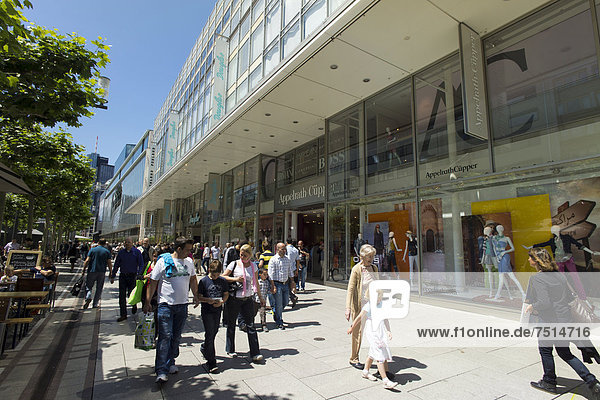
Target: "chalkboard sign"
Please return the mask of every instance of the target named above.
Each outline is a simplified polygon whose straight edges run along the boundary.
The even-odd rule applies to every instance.
[[[8,255],[7,266],[11,266],[15,269],[25,269],[38,266],[41,264],[42,253],[41,251],[27,250],[11,250]]]

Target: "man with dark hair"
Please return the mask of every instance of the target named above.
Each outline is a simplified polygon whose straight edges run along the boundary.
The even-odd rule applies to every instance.
[[[146,301],[144,305],[144,312],[152,312],[151,300],[158,286],[159,303],[157,312],[158,320],[158,339],[156,348],[155,371],[157,376],[156,383],[162,383],[168,381],[167,373],[174,374],[178,372],[175,360],[179,354],[179,346],[182,330],[187,317],[188,293],[191,288],[194,298],[194,307],[199,306],[198,285],[194,264],[189,255],[193,245],[193,241],[180,236],[175,241],[174,246],[175,250],[172,254],[166,253],[161,255],[152,270],[146,295]]]
[[[119,296],[120,316],[116,322],[121,322],[127,319],[127,299],[136,285],[136,278],[138,274],[142,274],[144,269],[143,258],[141,252],[133,246],[133,242],[131,238],[126,238],[124,242],[124,248],[118,252],[113,269],[111,273],[111,284],[114,283],[114,279],[118,270],[121,269],[119,277]],[[132,305],[132,314],[137,313],[137,305]]]
[[[24,243],[22,249],[25,250],[33,250],[33,240],[31,237],[27,237],[26,239],[25,237]]]
[[[99,239],[98,245],[93,247],[88,253],[87,257],[84,263],[82,275],[84,276],[87,268],[89,265],[88,274],[86,280],[86,298],[83,308],[87,309],[92,299],[92,289],[95,282],[96,285],[96,291],[93,300],[93,308],[97,308],[101,297],[105,279],[107,266],[109,270],[109,275],[112,274],[112,268],[111,253],[106,247],[106,239]]]

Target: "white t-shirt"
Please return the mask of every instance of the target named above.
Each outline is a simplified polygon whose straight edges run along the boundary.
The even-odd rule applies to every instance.
[[[159,281],[158,287],[159,303],[166,303],[170,305],[188,304],[188,294],[190,287],[190,277],[195,275],[195,270],[193,262],[189,257],[182,259],[173,258],[175,265],[173,269],[171,278],[167,278],[166,273],[166,267],[162,256],[156,263],[151,273],[151,279]]]
[[[203,258],[209,258],[210,256],[210,249],[208,246],[204,248],[203,254]]]
[[[214,246],[211,247],[212,259],[219,259],[220,253],[220,249],[218,247]]]
[[[254,294],[254,290],[253,285],[254,275],[257,270],[257,266],[250,262],[250,266],[246,268],[238,266],[238,261],[241,265],[241,260],[237,260],[237,261],[233,261],[227,266],[227,270],[233,271],[230,276],[237,277],[242,276],[243,272],[241,271],[244,270],[246,277],[246,292],[244,293],[242,288],[236,291],[236,297],[245,297],[250,296]]]

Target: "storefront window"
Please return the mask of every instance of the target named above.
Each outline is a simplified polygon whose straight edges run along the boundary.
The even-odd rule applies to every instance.
[[[353,107],[353,108],[334,117],[328,121],[328,186],[328,196],[329,200],[340,200],[346,198],[355,197],[360,194],[361,184],[360,176],[362,168],[360,166],[361,162],[359,154],[359,143],[361,142],[362,118],[361,107]]]
[[[598,141],[592,133],[598,130],[598,116],[600,112],[600,79],[598,75],[598,63],[592,17],[588,1],[560,1],[536,14],[488,38],[485,42],[487,77],[496,169],[502,170],[582,157],[598,153]]]
[[[330,206],[328,213],[329,239],[329,252],[325,279],[328,281],[347,281],[350,271],[346,262],[348,253],[346,242],[346,206],[342,205],[340,206]]]
[[[487,141],[478,138],[465,133],[464,129],[461,86],[460,67],[458,54],[445,60],[414,77],[415,87],[415,102],[417,122],[417,148],[419,167],[419,183],[423,185],[483,174],[490,171],[489,153]]]
[[[600,234],[594,230],[600,215],[595,205],[600,197],[600,181],[589,166],[578,165],[552,171],[543,168],[518,175],[498,177],[466,187],[443,187],[436,189],[424,189],[420,191],[421,234],[419,238],[422,252],[423,272],[423,292],[431,295],[452,296],[483,304],[493,304],[519,309],[529,276],[535,270],[528,264],[528,247],[553,241],[552,225],[558,226],[561,235],[570,237],[591,250],[600,249]],[[574,246],[566,252],[576,266],[579,275],[593,270],[592,254]],[[576,273],[571,278],[581,283],[585,296],[597,298],[600,292],[593,275],[578,278]],[[566,261],[555,254],[555,260],[560,264]],[[540,245],[552,253],[551,246]],[[486,238],[486,227],[490,232]]]
[[[366,143],[367,193],[388,192],[416,185],[414,165],[412,117],[412,99],[411,82],[408,80],[366,101],[365,121],[366,129]]]

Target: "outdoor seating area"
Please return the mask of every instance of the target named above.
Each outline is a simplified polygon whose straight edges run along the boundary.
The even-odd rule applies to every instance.
[[[41,318],[45,318],[47,313],[53,309],[54,305],[56,289],[56,284],[58,281],[58,273],[56,273],[53,280],[49,281],[44,279],[20,277],[16,283],[4,283],[0,284],[0,355],[3,354],[9,343],[14,350],[18,343],[28,332],[31,325]]]

